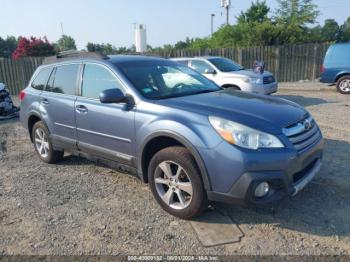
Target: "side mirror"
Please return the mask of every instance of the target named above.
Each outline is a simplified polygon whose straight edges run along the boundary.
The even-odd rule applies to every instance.
[[[121,90],[116,88],[112,88],[114,89],[108,89],[101,92],[99,96],[101,104],[102,103],[127,103],[128,101],[128,100],[127,96],[123,94]]]
[[[204,73],[207,74],[211,74],[215,75],[217,72],[213,69],[206,69]]]

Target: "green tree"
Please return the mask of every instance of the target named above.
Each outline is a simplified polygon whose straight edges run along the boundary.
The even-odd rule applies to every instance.
[[[269,20],[268,15],[271,9],[267,6],[266,1],[261,1],[257,0],[256,2],[252,2],[251,6],[248,10],[244,12],[242,11],[238,17],[237,16],[238,23],[262,23],[265,21]]]
[[[319,25],[316,26],[308,29],[307,34],[308,34],[306,38],[308,39],[308,42],[313,43],[320,43],[324,42],[324,38],[322,34],[323,27],[322,27]]]
[[[4,57],[9,58],[16,49],[18,43],[17,39],[13,36],[9,36],[5,39],[4,39],[0,37],[0,57]]]
[[[110,55],[121,54],[132,53],[136,52],[135,47],[136,46],[132,46],[128,48],[126,47],[121,47],[117,48],[111,44],[110,43],[102,44],[97,44],[89,42],[86,47],[87,51],[92,52],[99,52],[105,55]]]
[[[62,35],[62,37],[58,40],[57,44],[59,51],[76,50],[76,44],[74,38],[73,38],[70,36],[66,35]]]
[[[338,42],[349,42],[350,40],[350,16],[345,23],[341,26],[340,26],[338,38]]]
[[[175,43],[174,48],[177,50],[186,49],[190,47],[193,41],[189,38],[187,37],[185,41],[177,41],[179,42]]]
[[[326,20],[321,32],[323,41],[330,42],[335,41],[338,39],[339,29],[340,29],[338,23],[333,19],[328,19]]]
[[[219,30],[215,32],[210,40],[207,40],[207,45],[211,46],[213,48],[224,48],[240,46],[244,46],[247,41],[247,36],[249,35],[248,31],[250,30],[249,25],[246,23],[240,23],[242,24],[234,25],[226,25],[222,26]]]
[[[306,41],[307,31],[307,26],[315,23],[319,13],[317,6],[310,0],[277,0],[279,6],[276,11],[276,15],[275,19],[278,26],[280,26],[281,30],[278,37],[279,37],[278,42],[282,44],[287,43],[302,43]]]

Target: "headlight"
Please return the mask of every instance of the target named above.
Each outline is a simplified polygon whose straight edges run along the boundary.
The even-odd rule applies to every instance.
[[[276,136],[262,132],[234,122],[220,118],[210,116],[209,119],[210,123],[223,139],[230,143],[241,147],[255,150],[261,148],[283,148],[284,146],[280,140]]]
[[[247,77],[242,80],[247,83],[257,84],[261,84],[262,82],[261,78],[249,77]]]

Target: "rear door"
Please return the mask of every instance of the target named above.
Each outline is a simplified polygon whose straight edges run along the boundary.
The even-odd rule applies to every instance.
[[[77,137],[76,131],[75,112],[75,105],[78,83],[78,74],[81,68],[81,64],[77,63],[68,64],[56,66],[51,75],[46,89],[41,93],[41,114],[50,131],[54,145],[60,147],[68,149],[69,148],[75,149]]]
[[[117,88],[125,93],[124,88],[114,72],[104,65],[96,63],[86,63],[83,70],[81,88],[81,96],[77,97],[75,111],[77,127],[78,145],[79,149],[88,153],[101,156],[104,158],[114,160],[128,164],[132,164],[134,152],[133,143],[135,131],[134,128],[134,109],[130,110],[126,104],[102,104],[99,99],[99,94],[104,90]]]

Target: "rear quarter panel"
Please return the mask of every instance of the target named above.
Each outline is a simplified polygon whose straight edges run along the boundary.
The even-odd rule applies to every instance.
[[[27,128],[28,130],[28,120],[30,116],[35,115],[40,118],[41,118],[40,109],[40,95],[41,91],[36,90],[30,87],[27,87],[27,88],[23,90],[26,94],[23,100],[21,101],[20,106],[20,121],[23,127]]]

